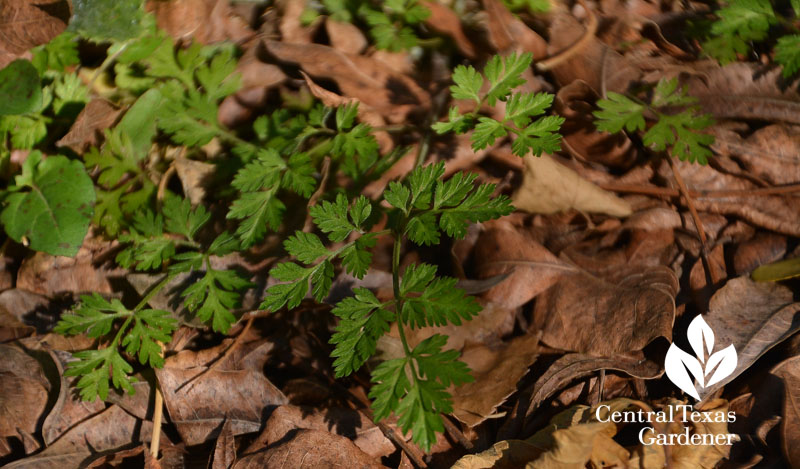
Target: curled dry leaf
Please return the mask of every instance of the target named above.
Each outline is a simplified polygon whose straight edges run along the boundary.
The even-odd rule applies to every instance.
[[[56,365],[60,378],[60,385],[58,397],[52,409],[44,420],[42,431],[45,445],[50,446],[54,441],[71,428],[105,409],[104,403],[98,399],[91,401],[83,401],[74,389],[79,377],[65,377],[63,373],[67,363],[72,360],[72,356],[69,352],[57,351],[51,351],[50,355]]]
[[[378,458],[390,455],[395,451],[394,445],[383,435],[382,431],[363,414],[352,409],[334,408],[318,410],[287,404],[279,407],[273,411],[266,423],[264,430],[259,436],[248,448],[246,453],[251,453],[263,450],[276,442],[281,441],[300,429],[330,432],[350,439],[362,451],[370,457]]]
[[[80,113],[70,129],[66,135],[56,142],[56,145],[60,147],[66,146],[78,153],[84,152],[91,146],[99,146],[103,137],[103,131],[113,125],[121,111],[104,99],[96,98],[90,101]]]
[[[546,55],[547,43],[540,35],[533,31],[507,8],[502,0],[483,0],[484,8],[487,15],[486,27],[489,40],[497,51],[504,54],[514,51],[531,52],[535,59],[541,59]]]
[[[759,233],[752,238],[736,246],[733,252],[733,270],[738,275],[746,274],[751,272],[757,267],[771,263],[782,259],[786,254],[786,247],[787,240],[785,236],[769,233]]]
[[[537,157],[530,154],[524,157],[525,167],[522,184],[512,197],[515,207],[529,212],[550,214],[574,209],[580,211],[592,213],[602,213],[617,217],[626,217],[632,213],[632,209],[626,201],[586,180],[573,170],[557,162],[554,158],[547,154]]]
[[[800,330],[800,303],[794,301],[793,293],[790,288],[778,284],[753,282],[749,277],[740,277],[731,280],[722,288],[715,293],[710,302],[709,311],[703,318],[713,331],[718,350],[733,344],[739,363],[730,375],[716,384],[703,389],[700,394],[704,401],[755,363],[757,359],[773,347]]]
[[[588,38],[581,40],[587,32],[584,26],[580,24],[576,18],[565,9],[558,10],[550,25],[548,52],[550,56],[563,53],[567,50],[575,50],[574,56],[552,68],[552,73],[560,85],[567,85],[578,79],[585,81],[599,96],[605,96],[607,91],[612,91],[623,93],[627,90],[630,83],[638,81],[642,74],[641,70],[609,46],[603,43],[595,37]]]
[[[264,413],[274,407],[287,403],[287,397],[264,376],[262,368],[272,345],[266,342],[246,348],[240,345],[232,355],[192,382],[189,381],[203,373],[228,345],[229,341],[217,347],[199,352],[183,351],[167,359],[163,368],[155,370],[170,418],[187,445],[199,444],[216,437],[219,430],[226,420],[230,420],[233,435],[256,432],[261,429]]]
[[[153,425],[149,422],[142,422],[128,414],[118,406],[112,406],[93,417],[73,427],[41,452],[6,465],[5,469],[51,469],[55,467],[71,468],[76,467],[84,467],[104,453],[123,449],[129,445],[134,445],[140,442],[149,441]]]
[[[307,73],[313,77],[329,78],[335,82],[345,96],[356,98],[378,111],[391,122],[402,122],[412,111],[429,106],[430,96],[416,82],[407,76],[393,71],[380,62],[368,57],[343,53],[327,46],[316,44],[293,44],[271,41],[263,41],[266,50],[277,59],[284,62],[296,63]]]
[[[0,49],[15,54],[21,54],[38,45],[46,43],[65,30],[71,14],[70,3],[66,0],[43,0],[35,2],[28,0],[4,0],[0,5]]]
[[[234,469],[286,468],[311,469],[327,467],[355,467],[361,469],[383,469],[382,465],[359,449],[350,439],[324,431],[300,429],[286,436],[287,438],[263,451],[245,456],[236,463]]]
[[[478,425],[491,416],[497,407],[516,391],[518,381],[526,374],[538,355],[539,334],[529,334],[514,339],[498,347],[489,347],[485,345],[477,345],[465,348],[460,359],[469,366],[475,381],[453,388],[453,416],[471,427]]]
[[[620,355],[609,357],[601,357],[575,353],[571,353],[563,356],[551,364],[545,373],[539,377],[530,390],[530,395],[526,418],[530,419],[540,404],[573,381],[586,376],[599,370],[607,370],[620,371],[637,378],[644,379],[653,379],[663,375],[663,370],[660,364],[648,360],[643,357]]]
[[[474,45],[467,37],[463,29],[460,18],[457,13],[447,6],[438,1],[422,0],[420,3],[426,7],[431,13],[429,17],[424,22],[433,29],[451,37],[461,53],[468,58],[473,59],[476,57],[476,51]]]
[[[534,316],[544,323],[542,341],[549,346],[559,349],[608,357],[640,350],[658,337],[671,339],[675,310],[675,297],[679,287],[677,278],[672,270],[663,266],[633,266],[615,266],[605,271],[593,274],[583,271],[564,276],[553,288],[543,294],[537,301]]]

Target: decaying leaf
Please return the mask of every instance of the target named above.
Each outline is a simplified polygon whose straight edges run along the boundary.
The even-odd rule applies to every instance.
[[[330,47],[317,44],[292,44],[265,40],[263,43],[267,51],[281,61],[299,64],[305,72],[314,77],[328,78],[335,81],[345,96],[356,98],[379,111],[392,122],[398,122],[404,119],[411,110],[421,107],[428,107],[430,99],[427,92],[420,87],[411,78],[393,71],[378,61],[367,57],[342,53]]]
[[[75,390],[78,377],[64,377],[63,372],[67,364],[72,358],[71,353],[60,351],[51,351],[50,355],[59,371],[60,379],[60,385],[58,397],[52,409],[44,420],[42,431],[45,445],[49,446],[63,434],[76,425],[92,417],[105,409],[104,403],[100,400],[88,401],[83,401]]]
[[[675,296],[678,290],[678,281],[673,271],[665,266],[649,267],[632,265],[615,267],[593,274],[585,271],[567,275],[538,300],[535,314],[543,318],[544,328],[543,342],[549,346],[564,350],[603,356],[639,351],[652,341],[659,337],[671,338],[675,311]]]
[[[516,391],[518,381],[527,373],[529,367],[535,360],[538,354],[539,335],[530,334],[514,339],[499,347],[490,347],[483,345],[468,347],[463,350],[461,359],[471,368],[475,381],[456,387],[453,391],[454,416],[469,426],[474,427],[489,418],[503,401]]]
[[[90,146],[98,146],[102,140],[102,132],[113,125],[121,111],[104,99],[95,98],[90,101],[80,113],[67,134],[55,143],[59,146],[65,146],[77,152],[84,152]]]
[[[244,456],[235,464],[234,469],[252,469],[268,467],[290,467],[300,469],[308,469],[326,467],[356,467],[366,469],[376,469],[385,467],[363,452],[348,438],[323,431],[301,429],[291,433],[284,441],[263,451]]]
[[[800,435],[800,356],[795,356],[779,364],[772,372],[783,380],[783,414],[781,424],[783,451],[789,465],[793,467],[800,464],[800,448],[795,443]]]
[[[263,374],[262,367],[271,346],[265,342],[242,355],[234,355],[191,382],[190,381],[205,371],[219,352],[225,349],[226,343],[217,348],[201,352],[183,351],[167,359],[164,368],[155,371],[164,396],[164,401],[171,420],[177,428],[184,442],[189,445],[199,444],[216,437],[224,422],[229,421],[234,435],[257,432],[263,424],[262,414],[271,408],[287,403],[286,397]]]
[[[318,411],[308,408],[287,404],[279,407],[273,411],[265,425],[264,431],[258,437],[248,448],[246,452],[250,453],[263,450],[275,442],[283,440],[300,429],[329,432],[351,439],[358,448],[371,457],[378,458],[389,455],[395,451],[395,447],[383,434],[380,429],[361,413],[349,409],[335,408]]]
[[[10,437],[14,437],[24,440],[25,434],[30,435],[36,433],[40,416],[45,410],[47,403],[50,384],[46,378],[39,363],[18,347],[0,344],[0,354],[3,358],[0,362],[0,441]]]
[[[27,0],[4,0],[0,6],[0,49],[16,54],[24,53],[34,46],[46,43],[65,30],[71,13],[70,3],[66,0],[45,0],[34,2]]]
[[[149,422],[142,422],[128,414],[118,406],[111,406],[106,410],[75,426],[42,451],[32,456],[11,463],[5,467],[9,469],[46,469],[56,467],[82,467],[104,453],[121,449],[129,445],[134,446],[138,443],[149,440],[153,425]]]

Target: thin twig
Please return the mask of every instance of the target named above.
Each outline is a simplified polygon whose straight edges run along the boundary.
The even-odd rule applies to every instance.
[[[163,199],[165,195],[167,185],[172,175],[176,172],[176,168],[173,161],[167,170],[162,176],[159,182],[156,197],[157,204],[160,206]]]
[[[463,433],[456,425],[451,422],[447,416],[442,416],[442,420],[444,425],[445,430],[450,437],[454,439],[465,449],[469,451],[473,449],[473,445],[466,437]]]
[[[329,155],[324,157],[321,170],[322,177],[319,186],[309,199],[307,207],[311,207],[315,205],[325,191],[326,185],[329,177],[330,161],[331,161]],[[308,233],[313,229],[313,219],[309,213],[306,217],[302,231]]]
[[[708,258],[707,238],[700,218],[688,189],[684,182],[682,177],[673,158],[667,157],[671,166],[675,180],[686,201],[688,207],[701,243],[701,260],[705,271],[706,283],[709,288],[717,283],[715,276]]]
[[[155,459],[158,459],[163,411],[164,403],[162,394],[158,382],[157,376],[154,385],[155,395],[153,425],[153,430],[151,439],[150,452]],[[159,341],[160,354],[163,358],[163,346]]]

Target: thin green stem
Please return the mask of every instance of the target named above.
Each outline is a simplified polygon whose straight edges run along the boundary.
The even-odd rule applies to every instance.
[[[130,313],[118,331],[109,347],[117,347],[121,338],[135,316],[136,312],[148,304],[150,300],[174,278],[176,274],[167,274],[160,282],[151,288],[148,292]]]
[[[150,289],[146,295],[142,299],[135,307],[132,311],[134,313],[138,311],[149,303],[150,300],[172,280],[176,275],[175,273],[171,273],[166,275],[160,282]]]
[[[412,372],[412,375],[415,385],[418,381],[418,376],[414,362],[411,359],[412,353],[407,340],[404,329],[404,322],[402,318],[403,298],[400,289],[400,276],[399,272],[400,266],[400,259],[402,243],[402,237],[398,232],[395,236],[393,249],[392,266],[392,271],[393,291],[395,299],[395,309],[399,334],[404,351]]]

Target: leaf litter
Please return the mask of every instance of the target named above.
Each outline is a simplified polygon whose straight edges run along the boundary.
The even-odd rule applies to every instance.
[[[461,326],[429,324],[406,331],[411,348],[437,332],[471,369],[472,382],[447,385],[453,405],[427,455],[394,418],[374,422],[368,396],[375,386],[364,371],[337,381],[329,341],[337,326],[328,303],[308,294],[291,313],[255,311],[267,287],[279,283],[267,271],[288,254],[279,247],[290,231],[280,227],[243,253],[209,255],[207,269],[239,269],[258,287],[230,309],[242,322],[223,339],[198,322],[182,322],[171,343],[158,344],[164,368],[136,368],[133,396],[112,392],[106,400],[81,401],[75,387],[80,379],[67,373],[73,352],[98,347],[96,337],[84,334],[66,338],[50,332],[58,316],[82,294],[94,292],[135,305],[161,278],[114,266],[121,246],[96,226],[71,233],[67,245],[58,245],[47,232],[32,233],[27,221],[6,215],[0,299],[0,463],[10,468],[81,467],[381,467],[534,468],[663,467],[690,468],[745,467],[744,459],[788,468],[800,464],[799,363],[796,267],[800,176],[797,81],[739,51],[739,61],[721,66],[703,57],[703,41],[682,39],[686,26],[671,22],[682,16],[709,19],[708,11],[642,2],[557,3],[529,1],[417,2],[431,12],[414,25],[425,38],[409,51],[379,49],[381,18],[362,11],[298,1],[279,2],[277,7],[224,0],[147,1],[156,25],[184,47],[193,42],[240,49],[241,89],[226,96],[212,125],[222,125],[225,132],[251,126],[265,147],[284,145],[288,121],[265,122],[264,109],[298,110],[315,99],[330,107],[359,105],[352,118],[372,126],[380,153],[398,152],[379,177],[363,182],[354,174],[310,173],[323,195],[327,179],[376,200],[421,159],[444,162],[447,177],[466,171],[512,198],[517,211],[500,219],[469,224],[465,239],[431,247],[407,248],[400,264],[434,263],[477,296],[482,311]],[[533,54],[517,91],[555,93],[554,113],[564,118],[560,150],[519,159],[506,132],[481,149],[465,136],[437,135],[428,127],[445,119],[449,105],[503,119],[512,103],[500,101],[496,107],[447,96],[454,66],[467,63],[481,70],[491,55]],[[634,98],[641,88],[674,77],[715,121],[709,127],[714,155],[706,166],[659,158],[675,148],[655,148],[633,127],[615,134],[600,130],[593,114],[614,92]],[[223,131],[200,150],[143,139],[135,144],[150,166],[126,176],[154,193],[178,190],[195,206],[206,205],[216,232],[230,227],[212,184],[229,155]],[[8,1],[0,5],[0,64],[3,68],[19,59],[58,61],[43,47],[69,27],[101,43],[129,28],[87,23],[85,3]],[[124,80],[126,68],[102,65],[107,52],[82,39],[79,60],[97,73],[80,75],[92,96],[51,145],[79,156],[113,137],[108,131],[125,116],[146,135],[153,123],[137,114],[105,74]],[[738,362],[728,377],[704,389],[697,404],[667,380],[663,364],[670,341],[687,348],[686,328],[699,313],[714,333],[716,344],[736,346]],[[740,420],[657,423],[653,432],[665,435],[736,435],[732,445],[645,445],[629,436],[636,425],[598,420],[598,409],[667,412],[688,404],[713,416],[735,411]],[[27,169],[7,203],[27,205],[41,185],[46,208],[56,200],[47,190],[47,176],[71,170],[66,156],[16,152],[8,161]],[[379,302],[393,299],[390,245],[380,242],[371,248],[372,269],[362,280],[343,270],[332,281],[336,295],[347,297],[366,287]],[[50,97],[39,95],[38,70],[30,68],[38,87],[28,94],[8,85],[0,86],[0,115],[38,112]],[[383,358],[403,358],[403,340],[395,324],[375,345]],[[180,296],[161,292],[147,301],[180,319],[188,312]],[[312,202],[289,198],[286,225],[307,226],[305,208],[320,199],[309,192]],[[81,180],[71,204],[95,203]],[[789,262],[790,273],[766,270],[775,261]],[[193,276],[175,276],[170,287],[193,282]],[[150,454],[153,438],[162,443],[159,455]],[[47,230],[59,231],[63,222],[55,217]]]

